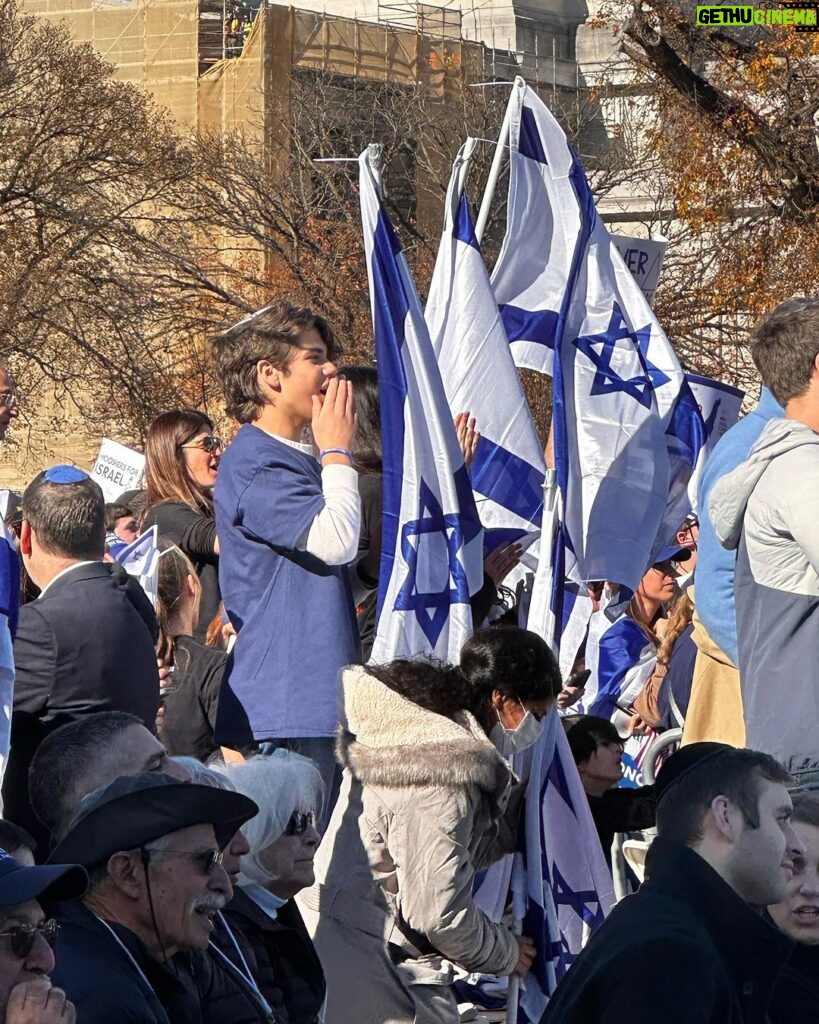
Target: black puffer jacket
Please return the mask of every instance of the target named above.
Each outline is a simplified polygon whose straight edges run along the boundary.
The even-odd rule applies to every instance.
[[[265,997],[278,1015],[289,1024],[315,1024],[324,1001],[326,989],[324,975],[318,958],[295,903],[291,900],[279,909],[274,921],[238,886],[225,914],[235,935],[241,935],[251,950],[247,955],[251,971]]]
[[[192,976],[199,996],[202,1024],[285,1024],[287,1018],[276,1012],[246,978],[245,967],[250,969],[252,977],[256,980],[249,944],[231,928],[231,933],[241,951],[240,957],[224,924],[217,923],[207,952],[179,954],[174,960],[182,960],[186,969]]]

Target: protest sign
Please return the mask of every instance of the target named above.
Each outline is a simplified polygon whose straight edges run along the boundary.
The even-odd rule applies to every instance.
[[[102,489],[106,502],[113,502],[125,491],[139,487],[144,469],[145,457],[140,453],[108,438],[103,438],[100,450],[91,473],[92,477]]]
[[[667,242],[665,238],[648,239],[612,234],[612,238],[625,264],[632,274],[649,304],[653,306],[654,296],[657,287]]]

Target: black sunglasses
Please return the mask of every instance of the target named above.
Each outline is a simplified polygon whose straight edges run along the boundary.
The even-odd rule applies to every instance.
[[[54,919],[47,919],[35,925],[16,925],[6,930],[0,932],[0,937],[9,938],[12,952],[18,959],[24,959],[31,953],[38,935],[42,936],[51,948],[55,945],[59,929],[59,923]]]
[[[184,857],[205,875],[209,875],[215,865],[223,865],[223,852],[213,849],[195,852],[187,851],[179,851],[168,849],[153,849],[144,847],[142,852],[148,859],[152,853],[171,854]]]
[[[202,450],[209,454],[217,450],[222,450],[224,446],[222,439],[215,435],[207,435],[199,439],[198,443],[180,445],[179,447],[183,449],[192,448]]]
[[[306,812],[294,811],[289,820],[284,834],[288,836],[301,835],[307,830],[308,826],[312,825],[314,820],[314,816],[312,812]]]

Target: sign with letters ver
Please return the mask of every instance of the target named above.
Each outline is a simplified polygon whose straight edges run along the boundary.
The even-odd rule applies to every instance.
[[[92,478],[99,484],[103,492],[106,502],[113,502],[125,491],[139,487],[145,464],[145,457],[140,453],[108,438],[103,438],[100,450],[91,473]]]
[[[635,279],[648,302],[652,307],[667,244],[667,239],[663,238],[648,239],[611,234],[612,239],[623,260]]]

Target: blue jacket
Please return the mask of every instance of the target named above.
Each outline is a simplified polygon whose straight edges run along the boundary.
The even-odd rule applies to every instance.
[[[699,483],[698,506],[701,511],[697,562],[695,579],[697,613],[711,638],[734,663],[738,665],[738,650],[734,590],[734,577],[736,552],[722,547],[707,513],[709,496],[714,485],[719,479],[745,461],[751,449],[770,419],[783,416],[783,410],[766,388],[762,388],[758,406],[731,428],[719,441],[705,464]]]

